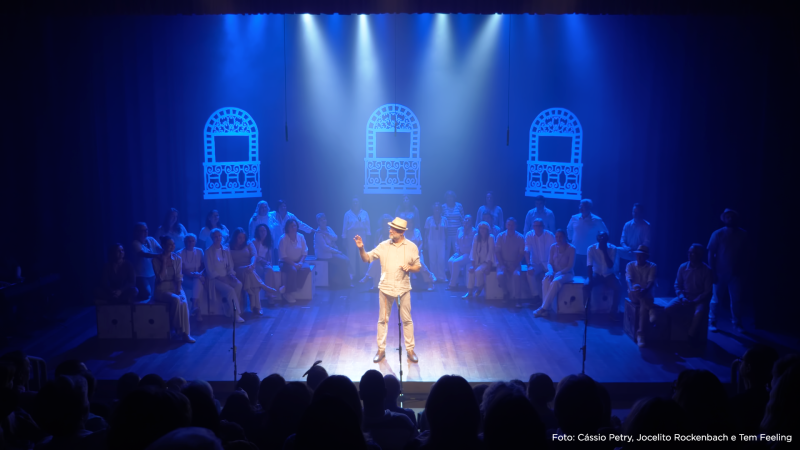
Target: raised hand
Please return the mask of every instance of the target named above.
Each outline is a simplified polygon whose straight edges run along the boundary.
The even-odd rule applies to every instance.
[[[363,248],[363,243],[362,238],[358,235],[356,235],[353,239],[356,245],[359,249]]]

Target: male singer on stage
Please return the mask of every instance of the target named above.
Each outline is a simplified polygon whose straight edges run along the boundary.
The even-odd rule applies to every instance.
[[[390,231],[390,239],[380,242],[375,249],[369,252],[365,251],[362,239],[359,235],[354,236],[354,241],[359,250],[362,261],[369,263],[376,259],[380,260],[381,266],[381,273],[379,285],[379,296],[380,304],[377,331],[378,350],[372,362],[379,363],[385,356],[386,340],[390,315],[393,301],[399,299],[399,313],[403,323],[403,331],[407,353],[408,361],[418,363],[418,358],[414,351],[414,330],[411,316],[410,293],[411,288],[410,273],[420,272],[419,253],[417,246],[412,242],[404,238],[404,233],[407,229],[407,221],[397,217],[393,221],[388,223]]]

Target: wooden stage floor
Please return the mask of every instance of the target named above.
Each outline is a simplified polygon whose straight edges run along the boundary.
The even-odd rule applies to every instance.
[[[445,374],[458,374],[473,382],[486,382],[516,378],[526,380],[534,372],[545,372],[555,380],[581,371],[581,348],[584,326],[580,317],[533,318],[531,305],[518,308],[495,301],[461,299],[462,292],[446,292],[443,285],[437,285],[435,292],[412,290],[412,310],[419,364],[408,364],[403,353],[402,369],[405,381],[430,383]],[[238,372],[257,372],[261,377],[277,372],[289,380],[299,380],[315,360],[321,360],[329,373],[345,375],[356,381],[370,368],[397,375],[401,367],[396,349],[398,341],[397,313],[395,308],[391,317],[386,359],[378,365],[370,362],[376,350],[377,294],[360,285],[348,290],[317,289],[314,300],[265,309],[264,317],[245,316],[246,322],[237,326]],[[196,344],[159,340],[122,341],[97,339],[93,308],[84,308],[65,320],[23,340],[5,342],[5,347],[21,348],[29,354],[46,358],[51,371],[59,361],[71,358],[83,360],[98,379],[116,379],[126,372],[157,373],[166,378],[178,376],[216,381],[232,380],[233,368],[231,350],[232,324],[222,317],[207,318],[203,323],[191,322]],[[586,373],[599,381],[609,383],[670,383],[684,368],[709,369],[724,381],[730,380],[729,364],[753,343],[766,340],[756,335],[740,336],[725,332],[711,334],[708,345],[702,354],[683,353],[674,349],[640,349],[624,333],[620,324],[598,316],[589,326]]]

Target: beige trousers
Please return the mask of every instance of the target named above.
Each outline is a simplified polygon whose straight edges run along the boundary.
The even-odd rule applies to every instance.
[[[388,326],[393,304],[397,297],[389,297],[383,292],[379,290],[379,300],[380,304],[379,313],[379,318],[377,328],[377,342],[379,351],[385,351]],[[403,323],[403,333],[405,340],[405,344],[407,351],[413,351],[415,347],[413,322],[411,316],[410,291],[400,295],[399,315]]]

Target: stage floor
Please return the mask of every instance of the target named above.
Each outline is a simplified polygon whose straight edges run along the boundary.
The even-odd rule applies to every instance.
[[[520,309],[502,302],[460,298],[463,293],[446,291],[440,283],[434,292],[412,290],[412,314],[414,321],[418,364],[409,364],[403,351],[402,367],[404,380],[411,382],[432,382],[445,374],[458,374],[473,382],[486,382],[516,378],[526,380],[534,372],[545,372],[555,380],[581,371],[581,348],[584,328],[581,316],[534,319],[530,304]],[[370,362],[376,350],[377,294],[360,285],[348,290],[317,289],[314,300],[265,309],[263,318],[246,314],[246,322],[237,326],[238,372],[257,372],[261,377],[277,372],[289,380],[299,380],[314,361],[321,360],[329,373],[345,375],[356,381],[370,368],[397,375],[401,367],[396,349],[398,341],[397,312],[395,308],[391,317],[386,359],[378,365]],[[65,321],[38,332],[21,341],[7,341],[5,347],[21,348],[29,354],[45,358],[51,371],[59,361],[71,358],[83,360],[98,379],[116,379],[126,372],[157,373],[166,378],[178,376],[216,381],[233,380],[232,325],[225,317],[211,317],[200,323],[192,321],[192,334],[197,340],[196,344],[162,340],[97,340],[94,308],[83,308]],[[586,373],[602,383],[671,383],[680,371],[689,368],[710,370],[725,382],[730,378],[730,363],[756,341],[777,345],[764,335],[737,335],[726,332],[711,333],[706,350],[698,355],[665,348],[639,349],[622,330],[622,324],[598,317],[589,326]]]

